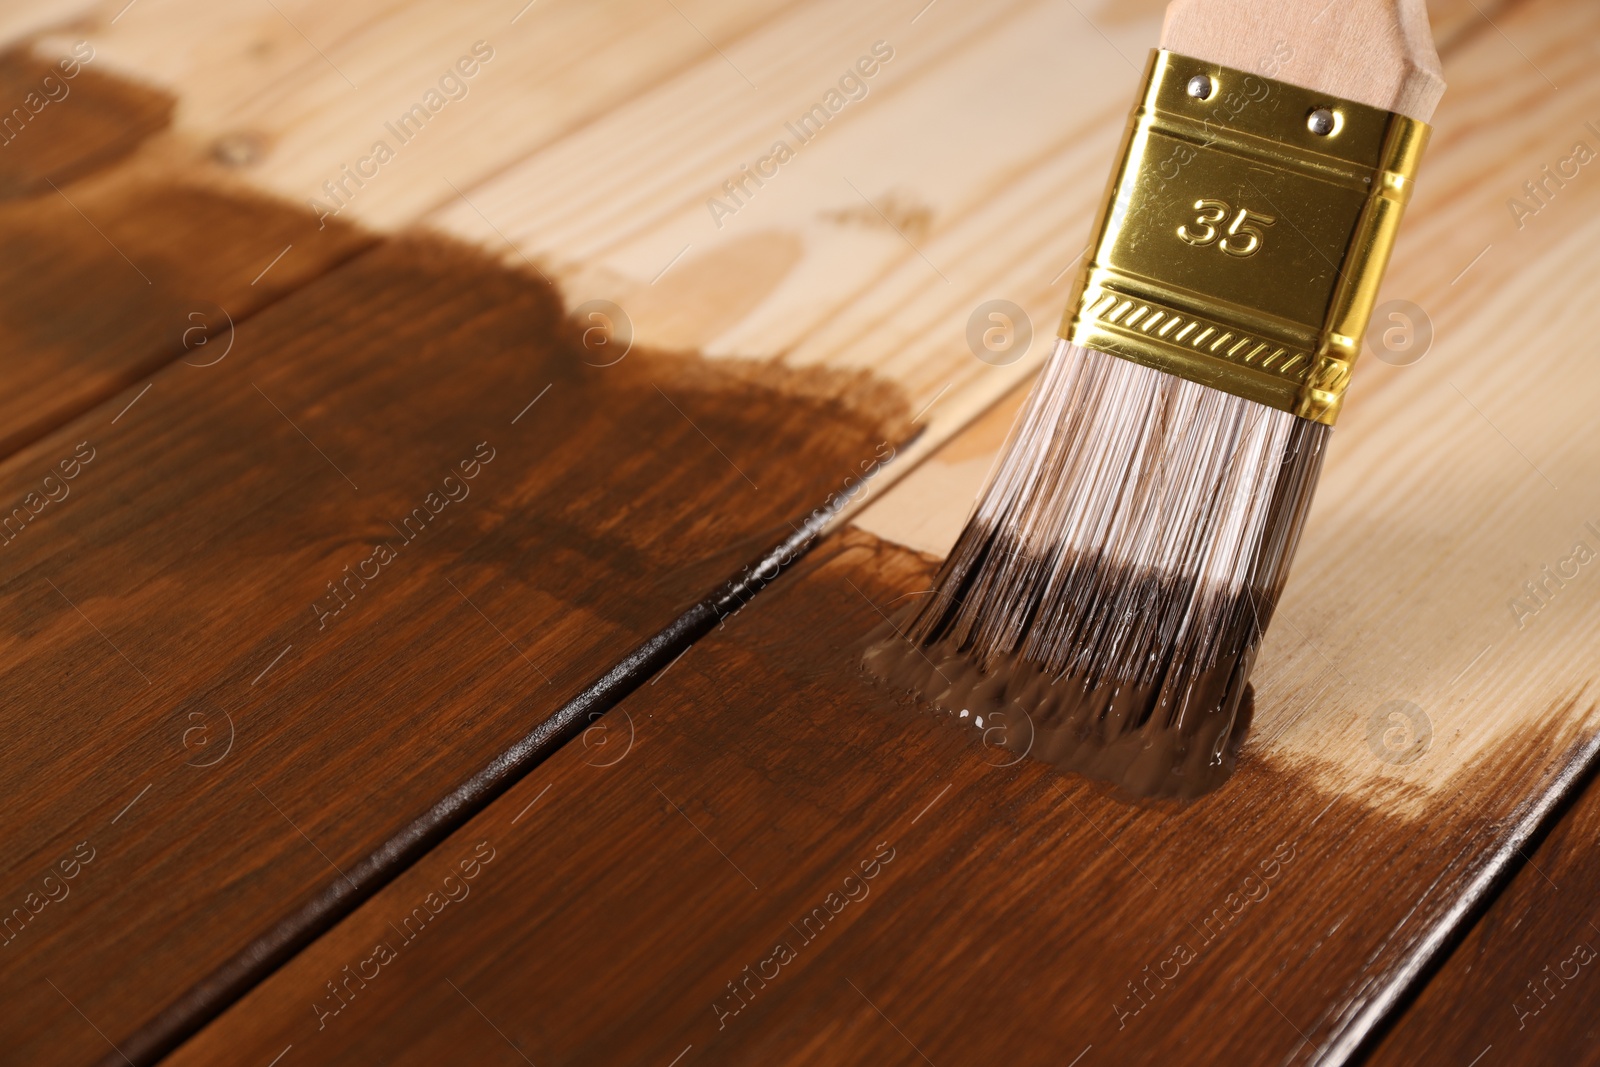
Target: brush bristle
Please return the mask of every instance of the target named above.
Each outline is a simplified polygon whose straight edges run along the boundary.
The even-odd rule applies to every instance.
[[[972,516],[945,563],[932,593],[898,634],[869,651],[869,667],[884,680],[911,688],[952,714],[966,713],[1008,748],[1110,781],[1140,795],[1195,796],[1227,777],[1248,717],[1247,680],[1257,647],[1281,591],[1320,470],[1328,427],[1105,354],[1058,341]]]

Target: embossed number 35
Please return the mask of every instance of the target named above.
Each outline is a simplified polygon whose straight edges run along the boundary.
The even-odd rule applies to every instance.
[[[1241,208],[1236,212],[1226,201],[1211,199],[1199,199],[1194,205],[1198,212],[1193,224],[1184,224],[1178,228],[1177,235],[1186,242],[1199,248],[1215,243],[1224,253],[1241,258],[1253,255],[1260,249],[1264,236],[1260,227],[1275,225],[1275,218]],[[1218,226],[1232,214],[1232,219],[1218,241],[1219,233]]]

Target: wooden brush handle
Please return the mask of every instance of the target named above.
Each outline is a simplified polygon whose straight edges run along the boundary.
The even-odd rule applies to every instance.
[[[1174,0],[1167,7],[1160,47],[1191,57],[1263,75],[1428,122],[1445,88],[1424,0]]]

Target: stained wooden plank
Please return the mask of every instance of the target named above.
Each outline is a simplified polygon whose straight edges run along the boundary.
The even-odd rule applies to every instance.
[[[1590,429],[1594,369],[1566,340],[1590,331],[1592,310],[1559,295],[1593,264],[1592,187],[1572,180],[1520,230],[1505,203],[1550,147],[1580,133],[1600,94],[1576,41],[1588,40],[1593,12],[1553,1],[1495,13],[1499,33],[1467,33],[1449,60],[1438,138],[1389,292],[1426,306],[1438,328],[1434,352],[1410,367],[1363,366],[1290,589],[1258,671],[1256,724],[1234,781],[1192,807],[1129,807],[1084,783],[1009,760],[874,689],[857,667],[863,641],[899,598],[927,588],[935,560],[859,532],[839,539],[622,706],[637,743],[614,768],[587,767],[583,750],[562,753],[215,1024],[175,1059],[211,1063],[240,1048],[310,1063],[369,1058],[422,1062],[448,1048],[553,1061],[712,1059],[1006,1061],[1345,1062],[1409,991],[1595,753],[1592,641],[1600,597],[1576,582],[1527,619],[1507,602],[1586,518],[1599,457]],[[970,498],[920,474],[969,477],[995,445],[964,442],[908,478],[859,518],[871,530],[952,530]],[[1545,362],[1536,376],[1485,342],[1513,322]],[[497,857],[475,873],[470,899],[439,906],[481,840]],[[884,842],[896,852],[859,902],[841,903]],[[1388,744],[1394,730],[1427,722],[1429,744]],[[431,936],[415,905],[449,925],[449,936]],[[819,905],[821,937],[799,928]]]
[[[125,1034],[158,1009],[160,1001],[248,941],[250,932],[339,876],[312,854],[320,847],[337,863],[356,856],[415,811],[525,725],[531,710],[513,703],[525,682],[503,673],[485,677],[478,668],[483,658],[463,657],[460,627],[440,626],[413,637],[430,611],[443,617],[445,590],[416,588],[450,566],[481,567],[498,576],[517,570],[523,586],[498,587],[482,598],[477,586],[461,586],[537,663],[539,651],[570,653],[558,685],[581,685],[581,663],[596,669],[731,567],[741,542],[756,546],[788,517],[815,503],[880,442],[876,416],[832,407],[826,398],[852,394],[851,380],[840,373],[869,366],[909,391],[917,407],[936,399],[933,430],[920,440],[926,449],[1027,373],[1026,364],[978,369],[960,336],[968,299],[1010,291],[1047,323],[1057,300],[1047,283],[1071,257],[1084,210],[1091,208],[1103,178],[1106,148],[1120,124],[1128,87],[1103,72],[1123,64],[1117,50],[1149,38],[1148,22],[1105,23],[1110,42],[1074,21],[1068,56],[1061,55],[1055,19],[1076,17],[1043,5],[1017,4],[996,15],[971,6],[909,39],[927,49],[901,52],[907,84],[890,94],[882,81],[873,108],[850,112],[846,143],[806,153],[818,171],[790,200],[763,197],[773,216],[746,215],[757,231],[737,234],[739,245],[718,245],[710,259],[687,257],[674,272],[651,279],[676,251],[675,218],[655,219],[652,206],[686,198],[685,217],[704,211],[703,194],[747,157],[750,146],[764,150],[773,125],[835,81],[839,56],[855,57],[857,36],[870,22],[842,20],[821,7],[766,38],[756,31],[730,44],[730,60],[738,62],[746,52],[779,58],[787,45],[804,59],[781,78],[772,103],[729,125],[732,135],[718,139],[701,126],[683,125],[669,151],[616,137],[619,131],[649,130],[648,118],[693,106],[706,71],[716,66],[725,82],[734,76],[700,44],[678,75],[664,78],[660,98],[619,108],[590,124],[544,131],[566,134],[498,178],[463,186],[473,202],[442,209],[432,221],[484,245],[501,245],[504,228],[528,257],[560,277],[570,295],[624,295],[644,338],[708,347],[723,363],[672,383],[688,384],[704,372],[715,385],[692,395],[687,411],[706,434],[681,426],[657,464],[622,446],[622,429],[595,450],[607,461],[596,467],[577,462],[568,476],[556,469],[598,425],[625,429],[647,426],[635,405],[602,388],[590,407],[564,408],[575,435],[564,451],[552,442],[524,475],[560,505],[540,514],[543,525],[520,541],[506,528],[533,507],[524,484],[508,491],[515,500],[488,518],[489,532],[456,530],[461,543],[443,545],[437,567],[387,595],[404,602],[388,611],[403,621],[393,633],[376,625],[319,646],[297,682],[284,682],[286,702],[260,713],[262,777],[206,787],[197,793],[135,793],[137,770],[119,793],[115,777],[167,745],[173,775],[189,775],[178,763],[211,755],[179,750],[186,735],[194,747],[217,736],[214,705],[230,713],[241,708],[218,696],[224,674],[242,691],[248,674],[265,686],[290,660],[272,664],[278,631],[318,619],[306,594],[345,574],[341,568],[303,580],[285,577],[294,566],[337,562],[334,544],[371,546],[379,510],[336,514],[304,496],[308,470],[339,486],[332,456],[361,457],[369,469],[391,450],[403,460],[383,484],[383,507],[402,515],[432,486],[423,468],[438,471],[461,460],[449,450],[470,420],[438,365],[448,357],[465,364],[481,326],[474,315],[495,315],[456,292],[453,281],[433,274],[380,300],[360,285],[308,295],[246,331],[258,343],[291,395],[287,413],[325,448],[332,433],[329,463],[323,465],[284,419],[265,465],[284,469],[260,486],[249,479],[267,477],[233,457],[214,459],[218,443],[236,441],[225,429],[261,429],[266,410],[233,378],[243,402],[216,385],[179,385],[170,393],[152,391],[139,405],[169,396],[168,405],[149,408],[198,434],[187,450],[144,446],[123,456],[186,488],[161,494],[117,467],[119,479],[145,490],[131,512],[129,487],[104,503],[85,509],[82,496],[41,518],[64,519],[83,510],[82,528],[98,547],[41,548],[12,583],[33,629],[18,635],[33,655],[15,691],[32,706],[59,688],[56,678],[87,654],[89,630],[68,632],[64,625],[116,608],[106,635],[156,681],[173,687],[119,712],[130,729],[116,735],[119,757],[94,771],[50,757],[25,767],[25,777],[53,772],[71,785],[63,804],[22,834],[15,870],[44,870],[60,862],[53,845],[73,845],[77,827],[126,824],[161,796],[174,796],[155,809],[165,822],[159,834],[129,833],[116,883],[101,898],[77,884],[86,918],[55,935],[49,925],[31,927],[48,944],[16,971],[23,1027],[13,1042],[21,1049],[49,1046],[60,1056],[92,1055],[93,1039],[72,1005],[112,1034]],[[1564,94],[1557,105],[1526,91],[1533,74],[1516,66],[1507,50],[1503,66],[1486,65],[1471,100],[1484,112],[1490,88],[1517,101],[1526,120],[1512,136],[1499,133],[1473,140],[1461,156],[1461,187],[1489,202],[1487,190],[1524,160],[1507,146],[1570,117],[1587,97]],[[323,106],[340,85],[305,53],[297,62],[317,75],[284,90],[295,101],[274,119],[284,138],[303,137],[308,144],[333,127],[359,129],[405,97],[404,76],[385,81],[397,95],[352,112]],[[663,499],[701,470],[684,459],[691,445],[720,472],[708,493],[720,500],[738,500],[745,475],[766,488],[766,476],[747,453],[836,466],[831,475],[781,481],[786,499],[725,515],[694,510],[701,497],[685,490],[676,503]],[[626,198],[584,205],[555,194],[546,204],[529,196],[576,159],[592,168],[612,163],[610,154],[575,152],[573,145],[624,146],[614,178],[622,189],[659,173],[660,181],[644,186],[643,216],[628,214]],[[1576,18],[1558,5],[1545,5],[1523,23],[1507,23],[1517,40],[1564,81],[1587,86],[1573,42],[1582,40]],[[756,389],[784,411],[815,420],[806,428],[743,409],[749,390],[725,356],[786,351],[792,369],[776,384],[785,401]],[[1003,112],[991,101],[1054,100],[1048,89],[1055,85],[1089,86],[1096,95],[1074,112],[1050,111],[1048,123],[1037,123],[1020,107],[997,133],[1006,147],[986,165],[963,165],[995,130],[986,117]],[[492,385],[476,377],[467,391],[481,405],[519,388],[518,402],[540,384],[510,353],[509,341],[479,360],[506,375]],[[76,710],[104,704],[125,664],[102,649],[103,662],[73,675],[63,700]],[[461,336],[419,352],[404,341],[401,309],[434,326],[466,300]],[[193,854],[213,829],[202,809],[183,808],[186,799],[250,813],[226,848],[195,863]],[[229,572],[218,555],[205,564],[175,553],[224,531],[242,534],[251,566]],[[46,591],[31,579],[53,564],[83,566],[107,585],[59,583],[84,613],[40,599]],[[566,629],[531,644],[531,628],[573,606],[605,621],[590,645]],[[866,204],[817,190],[851,162],[877,160]],[[228,478],[239,479],[283,513],[270,520],[258,506],[235,500],[214,514],[205,507]],[[146,960],[130,984],[111,989],[89,946],[109,944],[112,957]],[[467,276],[510,315],[524,297],[501,289],[502,275],[468,259]],[[1439,215],[1439,246],[1451,254],[1475,235],[1456,196],[1458,215]],[[182,929],[169,893],[173,885],[191,887],[205,917],[203,930]],[[5,467],[8,484],[21,492],[29,462],[53,470],[64,460],[42,445]],[[36,967],[46,960],[79,960],[60,996],[50,999]],[[258,799],[305,774],[290,796],[319,802],[273,814]],[[981,96],[995,85],[996,55],[1005,55],[1007,71],[1044,71],[1052,81],[1043,86],[1020,78],[1002,83],[999,97]],[[375,372],[396,352],[425,366],[421,379],[390,380]],[[372,219],[383,223],[389,195],[374,185],[352,201],[353,218],[374,204]],[[925,174],[937,183],[931,213],[919,197],[886,192]],[[384,178],[397,204],[438,204],[444,194],[401,189]],[[454,730],[435,753],[426,752],[423,727],[441,718]],[[354,388],[347,377],[365,372],[377,377],[343,407],[323,396]],[[640,592],[637,574],[676,569],[666,588]],[[286,155],[260,172],[264,188],[298,165]],[[894,229],[920,226],[918,219],[930,220],[931,244],[919,235],[909,249]],[[550,550],[564,534],[597,539],[590,551]],[[1486,258],[1479,266],[1501,281],[1521,259]],[[930,259],[949,270],[959,301],[927,274]],[[1481,62],[1501,40],[1481,34],[1465,37]],[[337,163],[355,142],[328,137],[330,154],[316,160]],[[708,443],[737,457],[739,470],[723,469],[705,448]],[[304,193],[311,166],[279,189]],[[192,135],[198,144],[225,130],[200,123]],[[140,32],[148,57],[161,29],[147,25]],[[346,15],[327,8],[328,23],[308,26],[318,36]],[[306,368],[313,355],[338,349],[327,367]],[[952,138],[943,128],[951,115],[966,119],[960,135]],[[840,836],[838,825],[815,822],[806,833]],[[631,532],[664,529],[676,532],[636,543]],[[140,529],[119,545],[102,544],[124,527]],[[87,725],[76,721],[68,737],[86,744]],[[517,215],[519,197],[534,207],[532,223]],[[1462,288],[1462,305],[1481,299],[1485,290]],[[1576,238],[1559,250],[1581,264]],[[356,278],[382,257],[345,268]],[[87,875],[102,869],[107,852],[82,868]],[[325,751],[331,737],[336,748],[353,743],[349,756]],[[242,47],[217,53],[226,61],[248,53]],[[354,619],[379,598],[353,603]],[[309,468],[291,468],[292,445]],[[678,156],[693,161],[687,169],[666,167]],[[216,410],[196,415],[191,406],[216,402]],[[296,48],[303,46],[279,26],[274,32]],[[307,706],[319,709],[321,722],[304,720]],[[641,515],[627,507],[637,497],[647,502]],[[460,264],[452,252],[439,259],[444,268]],[[1551,741],[1558,750],[1570,743],[1571,732]],[[309,849],[290,821],[319,845]],[[403,708],[407,718],[390,721],[390,708]],[[250,137],[235,157],[250,160]],[[916,571],[890,567],[901,578],[915,578]],[[138,561],[141,551],[157,562],[153,569]],[[438,60],[432,49],[420,50],[423,62]],[[81,600],[85,586],[103,602]],[[724,100],[706,96],[712,113]],[[248,42],[252,28],[229,39]],[[1567,20],[1552,27],[1551,9]],[[796,267],[796,242],[807,265]],[[67,434],[44,443],[72,444]],[[337,116],[321,129],[316,117]],[[384,780],[397,765],[407,773]],[[737,413],[722,406],[733,395]],[[1048,62],[1018,62],[1018,54]],[[1546,267],[1571,268],[1557,258]],[[604,422],[582,421],[598,411]],[[1317,999],[1297,987],[1293,996]],[[292,547],[273,548],[279,536]],[[609,583],[603,575],[632,577]],[[427,406],[445,400],[444,411]]]
[[[178,357],[201,364],[222,357],[236,323],[364,247],[369,241],[346,226],[321,227],[303,210],[181,170],[159,145],[175,103],[163,92],[105,72],[105,59],[83,39],[54,51],[15,47],[0,54],[0,99],[16,102],[0,135],[0,339],[7,355],[0,368],[0,456],[8,454]],[[31,503],[20,513],[8,508],[7,542],[36,514]],[[273,262],[288,246],[297,246],[297,255]]]
[[[1593,887],[1600,876],[1600,795],[1592,783],[1536,850],[1525,853],[1526,863],[1393,1027],[1368,1062],[1380,1067],[1421,1062],[1456,1062],[1491,1067],[1513,1064],[1592,1064],[1600,1060],[1600,983],[1592,980],[1600,939]]]
[[[863,644],[906,592],[927,587],[932,562],[863,534],[835,540],[624,705],[612,728],[634,730],[633,748],[613,766],[578,748],[562,752],[336,930],[256,990],[172,1060],[185,1065],[288,1053],[285,1063],[432,1062],[447,1048],[476,1059],[508,1056],[507,1040],[533,1062],[666,1062],[688,1049],[684,1062],[870,1063],[937,1062],[1068,1062],[1091,1045],[1098,1062],[1276,1063],[1309,1059],[1455,903],[1450,887],[1471,875],[1473,843],[1495,831],[1484,802],[1534,772],[1534,754],[1486,770],[1426,827],[1354,797],[1328,796],[1307,776],[1249,757],[1232,783],[1204,804],[1130,806],[1080,779],[1066,777],[885,695],[858,666]],[[493,862],[462,870],[477,848]]]
[[[885,391],[636,349],[615,365],[597,366],[546,284],[445,241],[389,240],[241,324],[232,355],[206,368],[177,364],[156,375],[142,399],[130,391],[0,464],[0,497],[18,500],[72,471],[69,496],[48,504],[6,548],[3,742],[7,807],[0,820],[8,914],[3,1041],[22,1060],[89,1063],[129,1036],[473,773],[768,541],[904,430],[904,404]],[[82,841],[94,854],[65,900],[36,911],[35,884]],[[855,405],[818,398],[845,391]]]

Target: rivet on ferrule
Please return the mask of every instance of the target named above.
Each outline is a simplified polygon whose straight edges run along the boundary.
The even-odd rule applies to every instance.
[[[1113,173],[1091,237],[1091,247],[1060,332],[1068,340],[1329,425],[1338,414],[1430,129],[1412,118],[1158,49],[1147,63],[1145,84],[1123,139],[1121,162]],[[1210,79],[1210,93],[1196,96],[1200,78]]]

